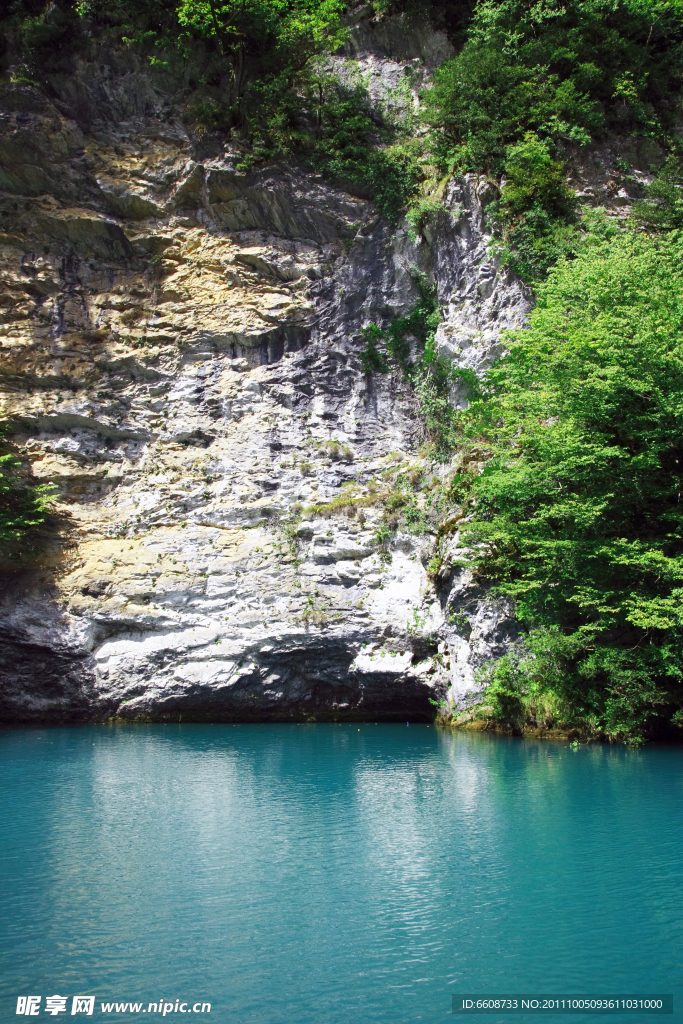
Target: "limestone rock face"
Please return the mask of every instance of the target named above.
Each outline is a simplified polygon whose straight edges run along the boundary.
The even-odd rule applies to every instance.
[[[471,177],[448,184],[442,209],[416,239],[381,222],[371,204],[297,171],[274,168],[241,175],[230,148],[207,147],[164,113],[164,101],[141,71],[98,83],[87,68],[53,105],[30,86],[11,85],[0,98],[4,134],[0,146],[0,365],[3,411],[35,479],[59,485],[60,538],[28,569],[7,573],[0,611],[0,712],[4,720],[151,719],[281,720],[311,718],[429,718],[432,701],[463,702],[478,664],[504,650],[514,633],[509,615],[460,576],[431,582],[427,570],[435,535],[398,533],[387,548],[381,536],[382,499],[396,474],[412,467],[434,482],[444,470],[423,460],[413,395],[397,374],[366,376],[361,368],[362,327],[405,313],[416,301],[415,268],[435,283],[444,318],[437,337],[441,353],[480,371],[501,351],[501,332],[522,322],[530,304],[520,285],[502,275],[490,253],[482,216],[487,184]]]

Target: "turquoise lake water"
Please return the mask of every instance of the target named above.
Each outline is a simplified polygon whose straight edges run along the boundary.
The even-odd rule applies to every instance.
[[[683,1021],[683,750],[580,747],[443,731],[430,726],[322,725],[191,725],[20,729],[1,732],[0,1019],[16,1021],[18,995],[42,994],[40,1020],[89,1019],[70,1015],[73,994],[96,995],[94,1019],[150,1021],[148,1013],[102,1014],[100,1002],[208,1001],[212,1013],[193,1019],[240,1024],[356,1024],[455,1020],[528,1021],[539,1017],[452,1017],[452,992],[674,992],[674,1021]],[[45,995],[69,995],[67,1014],[45,1016]],[[610,1021],[658,1020],[620,1015]],[[592,1021],[596,1016],[542,1019]]]

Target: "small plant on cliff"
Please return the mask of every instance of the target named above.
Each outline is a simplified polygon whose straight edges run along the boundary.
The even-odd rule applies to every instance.
[[[383,333],[376,324],[372,323],[361,331],[366,346],[361,354],[361,363],[364,373],[369,376],[374,373],[385,373],[389,371],[389,365],[386,357],[380,348],[383,338]]]
[[[436,331],[442,318],[435,293],[420,276],[415,281],[419,294],[419,300],[405,315],[392,319],[384,330],[373,324],[365,328],[363,334],[367,344],[361,356],[361,362],[366,373],[378,372],[384,373],[393,368],[400,370],[405,381],[411,386],[417,399],[420,419],[423,427],[427,454],[439,461],[447,461],[453,453],[455,413],[450,401],[451,388],[458,383],[474,395],[478,386],[475,371],[454,366],[447,358],[439,354],[436,341]]]
[[[25,539],[32,529],[43,523],[46,519],[55,489],[50,485],[37,485],[30,482],[22,468],[21,460],[17,456],[15,448],[5,438],[6,431],[0,427],[0,540],[6,542],[16,542]]]
[[[298,528],[302,518],[302,505],[296,504],[290,507],[289,516],[280,520],[279,526],[279,530],[282,540],[288,551],[290,558],[297,564],[299,552],[299,545]]]

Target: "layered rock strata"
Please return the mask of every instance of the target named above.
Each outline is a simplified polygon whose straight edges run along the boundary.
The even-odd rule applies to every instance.
[[[7,570],[0,619],[0,708],[3,720],[151,719],[278,720],[335,718],[428,719],[437,701],[459,702],[473,685],[475,666],[505,650],[514,629],[505,609],[472,588],[461,574],[429,579],[435,533],[400,532],[382,543],[383,497],[400,473],[420,476],[423,506],[445,470],[424,460],[414,397],[398,374],[366,376],[360,362],[363,326],[386,323],[415,304],[417,270],[435,285],[443,315],[437,338],[441,353],[479,371],[501,350],[501,332],[522,322],[530,302],[519,284],[503,276],[490,252],[482,211],[490,185],[473,177],[448,183],[443,208],[419,239],[383,223],[369,203],[290,168],[238,174],[232,150],[190,135],[143,71],[130,68],[84,71],[53,103],[27,84],[8,86],[2,94],[0,366],[4,416],[35,479],[58,485],[58,536],[28,568]]]

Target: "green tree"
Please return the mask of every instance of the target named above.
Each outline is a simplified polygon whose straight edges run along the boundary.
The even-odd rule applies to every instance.
[[[510,338],[510,352],[485,376],[481,396],[459,417],[458,430],[464,456],[453,490],[472,515],[468,536],[476,576],[513,601],[526,637],[518,652],[493,667],[488,695],[498,709],[517,707],[519,715],[540,708],[558,719],[636,741],[663,722],[674,721],[683,703],[683,251],[677,237],[655,238],[628,232],[590,247],[571,262],[561,260],[539,292],[529,327]],[[484,464],[482,473],[468,468]]]
[[[635,219],[645,223],[650,229],[655,228],[665,232],[683,228],[683,174],[679,157],[672,155],[665,163],[656,177],[647,188],[645,199],[635,203],[632,211]]]
[[[229,106],[238,110],[250,84],[261,78],[282,80],[282,84],[291,87],[296,76],[302,73],[313,57],[327,50],[337,48],[344,37],[342,17],[346,7],[342,0],[226,0],[181,0],[176,10],[179,26],[214,42],[225,62],[223,84]]]
[[[394,225],[417,187],[421,174],[418,163],[419,145],[404,138],[405,132],[371,104],[366,88],[359,85],[349,87],[342,84],[323,69],[309,84],[306,102],[299,105],[298,118],[315,124],[315,132],[301,132],[294,138],[294,152],[331,181],[374,200],[380,211]]]
[[[503,259],[522,278],[530,282],[542,279],[559,257],[573,255],[581,241],[581,233],[578,227],[579,211],[575,193],[567,184],[565,163],[553,157],[549,142],[540,138],[534,133],[527,132],[523,141],[508,148],[504,170],[505,182],[499,202],[492,208],[492,219],[502,233],[504,244],[500,252]]]

